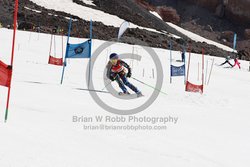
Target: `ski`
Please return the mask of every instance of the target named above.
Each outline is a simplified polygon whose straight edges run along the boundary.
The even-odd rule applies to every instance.
[[[140,93],[139,94],[133,94],[120,92],[117,94],[120,96],[135,96],[136,95],[138,99],[139,98],[144,96],[144,95]]]

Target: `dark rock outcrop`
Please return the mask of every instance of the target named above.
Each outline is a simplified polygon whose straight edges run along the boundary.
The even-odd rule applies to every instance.
[[[161,7],[157,7],[156,10],[156,11],[161,17],[165,22],[171,22],[175,24],[178,24],[180,21],[180,17],[175,9],[171,8],[173,7],[159,6]]]
[[[225,4],[225,16],[229,19],[235,22],[241,24],[239,25],[244,25],[249,26],[250,24],[250,0],[224,0],[228,3]]]
[[[225,35],[220,35],[225,31],[229,31],[237,33],[238,37],[237,38],[237,50],[244,50],[249,53],[250,53],[249,47],[247,47],[250,41],[248,33],[245,29],[249,29],[250,25],[250,0],[166,0],[146,0],[150,5],[154,5],[157,7],[158,5],[162,6],[163,5],[170,6],[177,10],[177,12],[180,16],[180,24],[183,28],[193,32],[211,40],[219,42],[232,47],[232,35],[226,34],[228,36],[225,38],[221,38]]]
[[[221,34],[220,39],[223,40],[225,39],[227,42],[231,42],[232,44],[234,37],[234,32],[230,31],[223,31]]]
[[[111,14],[118,15],[118,17],[128,20],[135,24],[159,30],[159,31],[163,30],[170,33],[175,34],[182,37],[182,39],[175,39],[169,36],[169,34],[161,34],[136,28],[137,29],[130,29],[125,33],[121,39],[121,42],[132,44],[146,45],[152,47],[156,47],[167,48],[169,40],[173,41],[174,50],[182,50],[182,45],[188,42],[192,45],[192,52],[201,53],[201,48],[205,48],[206,54],[217,56],[226,56],[230,53],[211,45],[204,43],[192,41],[183,34],[170,27],[161,20],[148,12],[147,10],[140,6],[132,0],[121,1],[111,0],[101,0],[103,1],[94,0],[95,3],[101,2],[100,6],[95,6],[93,8],[107,12]],[[68,23],[69,22],[68,18],[71,17],[75,20],[73,23],[71,36],[85,38],[89,38],[89,21],[83,20],[77,16],[74,16],[67,13],[48,9],[37,5],[29,0],[19,0],[19,8],[18,17],[19,29],[51,33],[53,29],[61,29],[60,33],[67,35]],[[98,39],[111,41],[117,39],[118,28],[111,26],[107,26],[100,22],[93,22],[93,38]],[[4,27],[12,26],[13,16],[14,0],[0,0],[1,3],[0,8],[0,21]],[[80,5],[89,6],[80,0],[73,0]]]
[[[213,12],[217,15],[221,17],[224,17],[232,21],[241,25],[250,25],[250,0],[167,0],[169,1],[163,0],[145,0],[151,4],[155,4],[156,6],[161,5],[165,5],[166,3],[171,4],[176,4],[182,1],[185,1],[195,5],[203,7],[208,9]],[[171,1],[175,1],[176,2],[171,2]]]
[[[248,40],[250,40],[250,29],[245,29],[244,34],[245,38]]]

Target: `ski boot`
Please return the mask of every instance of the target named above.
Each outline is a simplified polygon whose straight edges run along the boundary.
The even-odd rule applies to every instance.
[[[121,96],[125,95],[129,95],[131,94],[127,91],[128,92],[120,92],[117,94]]]

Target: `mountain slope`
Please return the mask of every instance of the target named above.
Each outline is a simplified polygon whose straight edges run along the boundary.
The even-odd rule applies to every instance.
[[[44,32],[51,32],[52,28],[58,27],[64,30],[64,34],[67,35],[68,18],[71,16],[76,20],[73,24],[72,36],[81,37],[88,37],[89,31],[89,18],[95,18],[97,13],[101,13],[102,8],[96,6],[81,3],[81,5],[68,1],[45,1],[37,0],[33,2],[49,5],[51,6],[48,8],[56,8],[61,11],[56,11],[53,9],[47,9],[32,2],[28,0],[20,0],[19,23],[19,29],[31,29],[33,26],[40,27],[39,31]],[[188,39],[169,26],[167,25],[158,18],[152,15],[143,9],[134,4],[137,10],[138,8],[137,14],[144,18],[144,22],[153,23],[148,25],[151,29],[159,29],[163,25],[163,29],[166,28],[165,31],[169,31],[175,34],[178,34],[184,38],[184,40],[177,39],[173,38],[169,34],[165,32],[162,34],[157,33],[155,31],[147,31],[142,28],[132,28],[124,34],[124,38],[122,38],[122,42],[133,44],[147,45],[155,47],[168,48],[168,42],[172,39],[174,50],[182,50],[183,43],[189,42],[193,47],[192,51],[197,53],[201,53],[201,48],[204,47],[207,53],[211,55],[220,56],[225,56],[231,53],[229,53],[224,51],[214,46],[208,45],[205,43],[199,43]],[[102,15],[98,17],[98,19],[93,25],[93,37],[96,39],[115,40],[119,29],[116,27],[119,26],[123,19],[127,18],[118,18],[117,16],[104,13],[103,16],[110,16],[108,17],[103,17],[106,21],[110,21],[108,25],[102,22],[101,23]],[[118,7],[117,11],[123,11],[121,16],[126,16],[126,12],[131,14],[135,13],[129,10],[131,6],[120,6],[124,8],[124,10],[119,9]],[[11,10],[11,6],[9,7],[8,3],[3,3],[3,7]],[[124,2],[123,3],[119,1],[119,3],[131,5],[132,1]],[[7,22],[3,22],[4,27],[5,26],[12,21],[10,18]],[[133,23],[137,25],[142,26],[140,22],[133,21]],[[74,7],[78,9],[77,11],[72,9],[68,8],[68,6]],[[107,3],[102,3],[103,8],[108,8],[103,4],[111,5],[105,1]],[[64,12],[64,9],[69,12],[69,13]],[[132,16],[136,19],[136,14]],[[75,13],[75,15],[71,15],[71,13]],[[159,27],[153,27],[152,25],[157,26]],[[146,20],[148,16],[150,19]],[[110,26],[111,23],[114,26]],[[65,4],[68,4],[66,7]],[[4,19],[4,17],[0,19]]]
[[[144,5],[147,9],[149,5],[155,11],[157,11],[166,22],[171,22],[177,24],[183,28],[213,41],[221,43],[230,47],[232,47],[233,43],[234,33],[237,33],[237,51],[243,50],[248,55],[243,59],[250,60],[250,50],[249,43],[250,45],[249,28],[249,22],[250,24],[248,6],[250,5],[250,1],[227,1],[215,0],[211,1],[205,0],[170,0],[166,1],[156,0],[150,0],[148,4],[143,0],[139,0],[145,3]],[[177,20],[173,18],[178,18]]]

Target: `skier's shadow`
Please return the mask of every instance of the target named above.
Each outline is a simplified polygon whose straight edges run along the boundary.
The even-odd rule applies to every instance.
[[[94,90],[81,88],[74,88],[74,89],[83,91],[96,92],[101,93],[105,93],[110,94],[110,92],[106,91],[98,90]]]
[[[36,81],[19,81],[22,82],[33,84],[40,84],[43,85],[41,84],[47,85],[51,83],[47,83]]]

